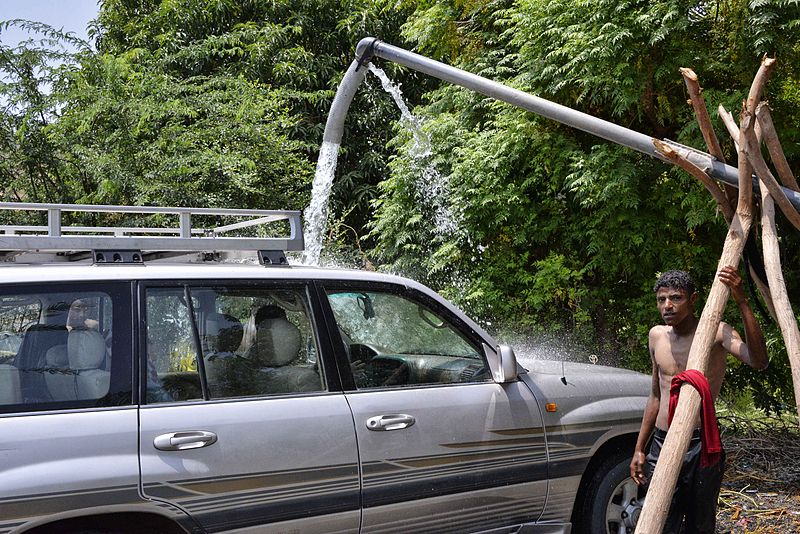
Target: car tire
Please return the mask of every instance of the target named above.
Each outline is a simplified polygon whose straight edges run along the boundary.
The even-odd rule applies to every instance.
[[[617,451],[601,461],[594,469],[582,493],[581,502],[576,503],[576,513],[573,514],[576,534],[622,534],[633,533],[640,513],[643,499],[643,492],[630,477],[630,455],[623,451]]]

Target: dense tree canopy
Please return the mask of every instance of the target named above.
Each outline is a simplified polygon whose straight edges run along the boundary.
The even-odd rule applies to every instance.
[[[706,290],[710,287],[726,228],[710,197],[693,178],[660,162],[453,86],[443,86],[425,97],[430,103],[418,109],[433,140],[433,160],[452,192],[451,201],[461,212],[461,233],[443,235],[432,228],[428,204],[420,201],[416,181],[419,163],[404,155],[394,160],[392,177],[383,183],[373,232],[383,259],[442,288],[462,305],[511,329],[566,331],[603,354],[645,371],[649,366],[646,348],[647,329],[658,321],[650,290],[658,272],[673,268],[688,269]],[[781,135],[794,168],[800,168],[796,71],[800,14],[797,2],[648,2],[523,0],[487,2],[421,1],[404,27],[404,35],[425,53],[468,70],[657,137],[665,137],[699,148],[704,148],[678,68],[689,65],[700,74],[708,104],[738,111],[763,53],[778,55],[781,68],[769,86],[771,106],[781,110]],[[790,390],[786,359],[777,330],[772,326],[770,348],[777,362],[755,389],[760,401],[776,407]],[[800,294],[797,234],[785,223],[784,263],[790,296]],[[742,370],[728,384],[744,385]],[[394,142],[411,142],[403,131]]]
[[[380,0],[103,0],[93,30],[93,47],[43,27],[30,28],[45,38],[13,48],[0,44],[0,192],[3,200],[302,208],[308,204],[311,178],[328,108],[359,39],[370,35],[645,133],[704,148],[678,69],[691,66],[699,75],[715,122],[717,103],[737,112],[763,53],[777,56],[780,65],[767,91],[791,166],[800,170],[800,2],[793,0],[644,1],[574,0]],[[657,320],[650,288],[658,271],[686,268],[706,290],[710,286],[726,227],[711,198],[693,178],[658,161],[462,89],[377,61],[401,87],[431,140],[431,151],[421,154],[392,101],[370,77],[350,110],[334,191],[334,223],[328,246],[354,250],[378,266],[424,280],[503,334],[537,332],[569,336],[611,362],[647,370],[646,332]],[[790,393],[785,353],[776,327],[767,327],[774,364],[752,389],[760,405],[777,409]],[[800,294],[800,238],[784,223],[784,271],[790,296]],[[747,370],[735,369],[727,383],[740,390],[752,379]],[[733,144],[725,140],[725,153],[733,155]]]

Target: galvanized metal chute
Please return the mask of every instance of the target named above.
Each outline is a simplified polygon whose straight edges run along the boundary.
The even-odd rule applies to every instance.
[[[664,161],[669,162],[656,148],[655,141],[660,141],[670,146],[675,152],[715,178],[731,186],[738,187],[738,169],[719,161],[706,153],[669,140],[658,140],[652,137],[570,108],[507,86],[497,82],[383,42],[373,37],[361,39],[356,49],[356,58],[349,67],[340,84],[330,110],[322,140],[340,146],[343,134],[344,120],[355,93],[366,75],[366,66],[375,56],[491,97],[648,155]],[[783,186],[783,191],[796,210],[800,211],[800,194]],[[754,192],[759,192],[758,181],[754,176],[753,181]]]

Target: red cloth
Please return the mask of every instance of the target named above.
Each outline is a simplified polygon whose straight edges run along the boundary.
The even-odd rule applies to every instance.
[[[701,395],[701,439],[702,443],[701,454],[701,468],[716,464],[720,457],[722,449],[714,406],[714,404],[707,378],[698,370],[690,369],[675,375],[671,381],[668,418],[668,425],[671,424],[678,401],[681,385],[685,382],[691,384]]]

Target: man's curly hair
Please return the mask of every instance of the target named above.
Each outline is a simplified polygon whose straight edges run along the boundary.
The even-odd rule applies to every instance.
[[[660,288],[671,288],[682,289],[686,291],[688,295],[692,295],[695,291],[695,285],[693,280],[687,272],[679,270],[673,270],[662,273],[653,287],[653,291],[657,293]]]

